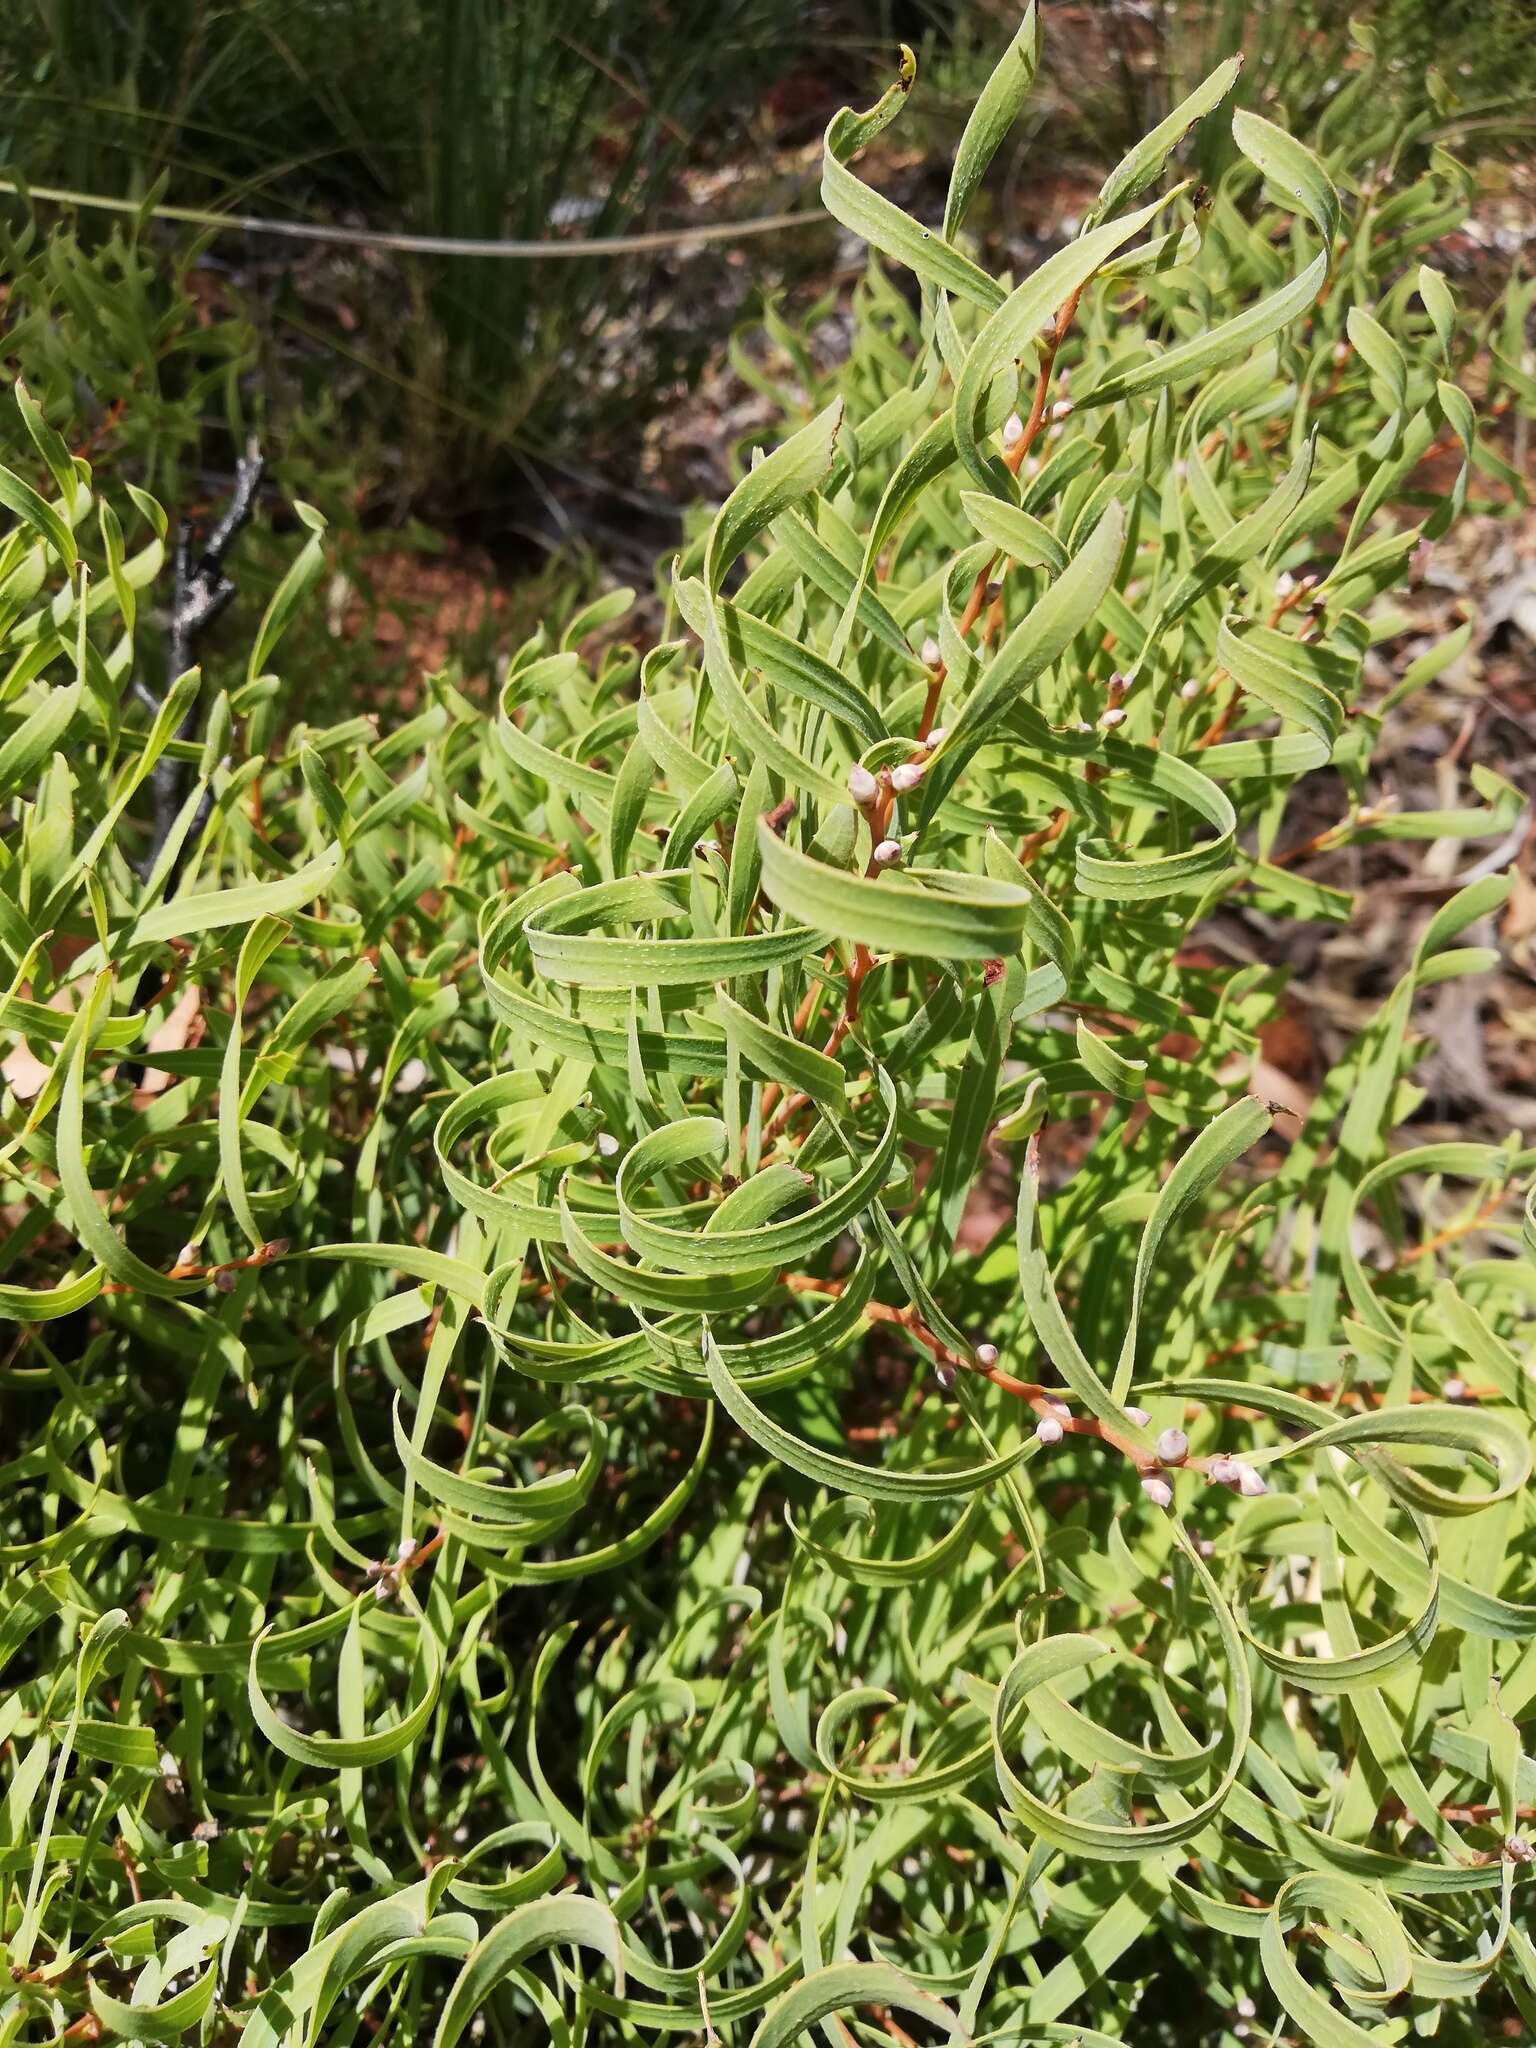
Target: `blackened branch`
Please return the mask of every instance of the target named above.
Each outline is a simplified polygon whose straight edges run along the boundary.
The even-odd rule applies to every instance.
[[[183,521],[178,528],[173,557],[173,590],[167,642],[165,692],[196,662],[201,637],[233,597],[236,585],[225,572],[225,560],[251,517],[265,464],[254,437],[237,465],[230,502],[194,560],[191,525]],[[152,840],[138,872],[147,880],[161,858],[185,799],[189,764],[165,751],[151,773],[154,813]],[[153,960],[141,972],[134,994],[133,1009],[146,1011],[162,989],[164,976]],[[182,849],[194,843],[213,806],[212,781],[206,785]],[[133,693],[155,714],[165,700],[136,680]],[[180,741],[195,729],[195,703],[172,737]],[[127,1061],[123,1073],[135,1085],[142,1077],[142,1064]],[[175,885],[175,869],[166,881],[167,894]]]
[[[229,504],[194,560],[191,525],[185,521],[178,527],[173,558],[173,595],[168,630],[165,691],[195,663],[201,636],[232,599],[236,587],[223,568],[226,558],[251,517],[265,464],[253,437],[238,464]],[[154,836],[140,872],[147,878],[160,858],[185,798],[188,764],[167,751],[156,765],[150,782],[154,795]],[[186,739],[194,727],[195,707],[178,728],[174,739]],[[162,698],[156,702],[141,685],[137,693],[158,710]]]

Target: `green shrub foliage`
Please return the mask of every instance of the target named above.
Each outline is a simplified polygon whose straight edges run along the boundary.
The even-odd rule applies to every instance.
[[[5,1396],[3,1822],[6,2039],[521,2042],[864,2040],[1478,2042],[1536,2012],[1521,1814],[1536,1784],[1518,1732],[1536,1693],[1529,1350],[1535,1272],[1521,1243],[1521,1145],[1416,1140],[1416,997],[1485,967],[1517,792],[1480,768],[1435,811],[1394,812],[1371,775],[1383,715],[1461,652],[1463,627],[1383,685],[1366,652],[1398,632],[1411,554],[1461,512],[1473,465],[1508,480],[1456,378],[1478,338],[1426,250],[1463,216],[1467,180],[1442,154],[1411,184],[1351,155],[1346,112],[1323,158],[1228,99],[1227,63],[1116,168],[1072,239],[1019,282],[992,277],[965,250],[965,209],[1029,88],[1038,44],[1031,9],[965,130],[942,225],[920,226],[860,178],[860,153],[901,112],[912,76],[827,131],[825,201],[874,251],[846,367],[757,459],[666,579],[664,635],[643,652],[622,640],[623,591],[518,650],[491,705],[444,673],[408,724],[308,723],[319,679],[284,672],[285,632],[324,568],[316,520],[239,670],[177,673],[237,561],[223,533],[176,574],[168,685],[148,622],[168,535],[142,491],[121,523],[23,388],[27,453],[2,473],[0,750]],[[1286,1131],[1244,1086],[1283,977],[1197,943],[1218,905],[1338,924],[1355,906],[1311,855],[1395,837],[1433,843],[1431,908],[1377,1015]],[[1236,167],[1208,192],[1170,165],[1192,123],[1230,119]],[[1494,325],[1487,400],[1528,402],[1518,287]],[[1337,805],[1321,837],[1294,816],[1301,785]]]

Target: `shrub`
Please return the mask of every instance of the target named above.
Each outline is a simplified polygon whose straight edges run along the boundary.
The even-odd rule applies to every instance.
[[[112,197],[168,197],[178,204],[476,240],[613,236],[654,225],[677,197],[678,173],[707,150],[735,157],[741,186],[754,186],[752,122],[807,16],[784,0],[597,0],[577,17],[551,0],[237,0],[162,0],[151,10],[97,6],[94,0],[36,0],[0,20],[0,100],[8,123],[0,153],[30,180]],[[732,274],[712,252],[696,250],[669,289],[656,256],[631,264],[605,256],[532,262],[313,253],[295,270],[293,248],[227,241],[220,244],[262,332],[270,382],[313,409],[345,391],[347,427],[371,473],[399,499],[462,505],[466,482],[507,470],[510,447],[542,449],[628,420],[637,396],[717,338]],[[776,186],[764,199],[728,199],[721,212],[770,213],[786,202]]]
[[[324,564],[317,519],[236,673],[183,670],[230,578],[243,500],[174,575],[166,687],[135,652],[166,542],[148,497],[127,534],[23,390],[29,473],[4,472],[0,941],[6,953],[7,1477],[5,1910],[12,2038],[416,2039],[789,2041],[824,2021],[836,2037],[1189,2042],[1264,2029],[1332,2046],[1420,2031],[1467,2043],[1536,2012],[1524,1879],[1533,1657],[1528,1261],[1509,1205],[1534,1156],[1517,1142],[1419,1142],[1414,997],[1486,966],[1503,875],[1448,882],[1380,1010],[1285,1137],[1243,1083],[1284,991],[1278,969],[1214,967],[1200,936],[1219,905],[1340,923],[1354,901],[1314,868],[1325,847],[1505,840],[1521,800],[1499,776],[1446,763],[1447,809],[1396,814],[1372,783],[1382,716],[1457,657],[1458,630],[1384,687],[1366,669],[1418,544],[1456,518],[1485,450],[1455,373],[1475,341],[1425,252],[1465,204],[1455,165],[1364,190],[1259,116],[1233,119],[1237,166],[1213,195],[1164,179],[1190,123],[1220,118],[1230,65],[1117,167],[1075,240],[1012,288],[965,253],[965,208],[1033,73],[1032,10],[966,129],[941,230],[886,204],[853,167],[913,81],[827,131],[827,204],[877,250],[840,393],[746,471],[671,579],[668,636],[645,650],[616,639],[624,592],[521,647],[491,708],[450,672],[406,725],[317,724],[283,637]],[[1528,401],[1514,296],[1494,388]],[[1327,833],[1297,836],[1298,797],[1338,803]],[[1462,457],[1437,497],[1429,451]],[[883,266],[916,273],[916,313]]]

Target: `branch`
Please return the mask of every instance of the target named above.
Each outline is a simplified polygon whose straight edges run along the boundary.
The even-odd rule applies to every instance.
[[[201,637],[234,596],[235,584],[224,571],[225,560],[251,517],[265,462],[253,437],[236,466],[235,481],[228,506],[194,561],[191,523],[183,521],[178,529],[173,560],[173,595],[167,636],[165,692],[195,663]],[[151,774],[155,805],[152,841],[140,871],[146,879],[162,854],[185,798],[188,764],[174,757],[168,749]],[[196,711],[190,710],[172,739],[183,740],[191,732]],[[136,693],[157,711],[165,697],[155,700],[145,686],[139,685]]]
[[[201,636],[232,599],[236,586],[224,571],[224,561],[251,517],[264,469],[264,459],[253,436],[237,465],[229,505],[193,561],[191,524],[184,520],[178,527],[173,559],[173,594],[168,630],[164,692],[158,699],[142,680],[134,680],[133,692],[153,715],[158,713],[171,687],[195,662]],[[154,813],[151,841],[137,872],[147,882],[163,853],[185,799],[188,764],[172,755],[168,746],[151,773]],[[131,1008],[144,1013],[165,985],[161,968],[152,960],[141,970]],[[212,782],[207,783],[182,849],[195,842],[213,805]],[[171,739],[185,739],[193,729],[197,709],[193,704]],[[143,1078],[142,1062],[126,1061],[123,1074],[135,1086]],[[182,857],[179,853],[165,884],[167,894],[173,888]]]

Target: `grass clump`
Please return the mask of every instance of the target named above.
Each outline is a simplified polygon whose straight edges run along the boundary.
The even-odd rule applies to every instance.
[[[619,591],[520,647],[490,704],[446,671],[407,723],[320,722],[290,634],[325,566],[317,514],[237,668],[193,662],[238,570],[253,458],[213,530],[180,547],[144,492],[121,520],[24,389],[28,457],[3,474],[1,758],[7,1358],[5,1927],[10,2038],[520,2041],[903,2039],[1212,2042],[1261,2027],[1328,2047],[1420,2030],[1468,2045],[1536,2010],[1525,1915],[1533,1604],[1528,1261],[1520,1142],[1422,1140],[1415,998],[1487,964],[1519,793],[1480,767],[1435,810],[1396,814],[1372,786],[1382,717],[1459,654],[1456,632],[1384,685],[1373,666],[1416,549],[1458,518],[1477,468],[1508,484],[1458,378],[1479,335],[1426,253],[1467,205],[1453,161],[1391,183],[1240,112],[1233,170],[1206,192],[1171,168],[1191,124],[1224,120],[1230,63],[1116,167],[1073,241],[1022,280],[996,279],[965,250],[965,210],[1031,85],[1039,32],[1031,9],[965,129],[942,224],[920,225],[859,178],[859,153],[903,111],[913,74],[827,131],[824,195],[875,251],[848,362],[669,570],[663,636],[632,646]],[[1397,837],[1468,849],[1371,1021],[1289,1128],[1244,1085],[1284,989],[1278,966],[1215,967],[1200,937],[1222,907],[1342,924],[1356,905],[1316,855]],[[1482,404],[1528,404],[1515,293]],[[152,672],[143,620],[170,553],[170,660]],[[1323,834],[1294,825],[1300,791],[1337,802]]]

